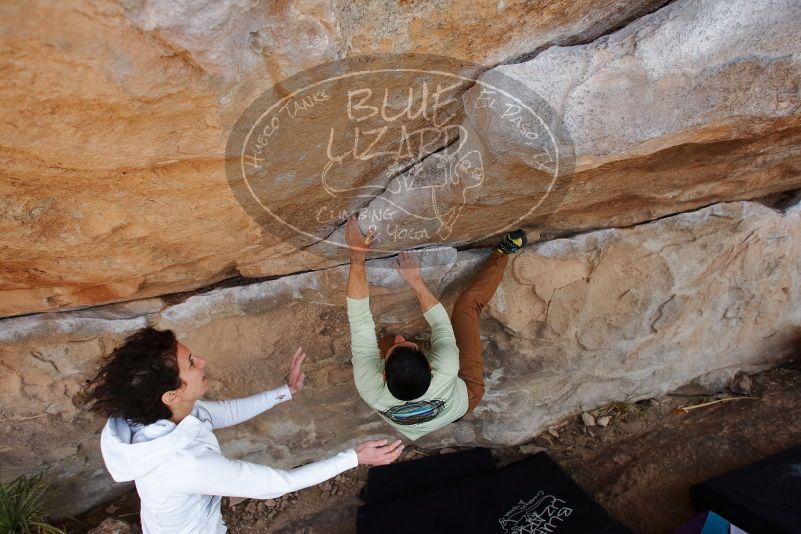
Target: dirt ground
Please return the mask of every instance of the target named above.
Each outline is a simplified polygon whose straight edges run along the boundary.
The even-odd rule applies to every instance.
[[[693,385],[684,387],[665,397],[635,403],[619,403],[591,411],[596,426],[589,426],[581,416],[574,417],[523,445],[493,450],[494,455],[503,465],[544,449],[586,490],[596,498],[611,514],[634,530],[645,534],[668,533],[696,514],[689,505],[689,488],[692,484],[801,443],[801,423],[796,410],[801,400],[801,368],[794,363],[739,380],[733,389],[713,395]],[[367,467],[360,466],[318,486],[268,501],[223,499],[223,513],[231,533],[322,534],[348,534],[355,531],[355,515],[360,502],[358,495],[366,479]],[[137,496],[132,493],[65,525],[72,532],[85,532],[110,515],[131,522],[136,521]],[[401,460],[408,460],[427,455],[454,452],[452,448],[433,451],[407,446]],[[685,413],[676,413],[677,408],[737,396],[748,397],[694,408]]]

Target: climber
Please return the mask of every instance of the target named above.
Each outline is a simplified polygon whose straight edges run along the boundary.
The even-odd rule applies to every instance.
[[[429,357],[419,348],[418,344],[401,336],[386,336],[377,342],[374,322],[369,308],[369,294],[365,263],[367,250],[374,239],[373,229],[365,236],[359,228],[356,218],[352,217],[346,224],[346,241],[350,250],[350,267],[346,302],[351,333],[352,359],[355,385],[364,401],[379,412],[388,423],[406,437],[414,440],[460,418],[475,408],[484,395],[483,364],[480,343],[480,312],[492,297],[501,281],[510,255],[526,245],[526,236],[522,229],[507,233],[456,301],[452,314],[452,324],[443,306],[429,291],[420,273],[419,263],[414,252],[403,252],[397,256],[395,267],[414,292],[424,316],[431,329],[431,349]]]
[[[241,423],[281,403],[292,399],[303,388],[305,376],[300,367],[306,356],[301,347],[292,356],[287,385],[244,398],[217,402],[200,399],[208,389],[206,361],[177,340],[173,332],[146,328],[135,333],[103,360],[98,375],[84,386],[82,396],[89,408],[109,418],[101,434],[101,450],[106,465],[115,481],[134,481],[141,500],[141,520],[144,533],[190,532],[221,533],[226,531],[220,508],[222,496],[269,499],[322,482],[360,464],[384,465],[397,459],[402,449],[401,442],[369,441],[327,459],[289,470],[274,469],[263,465],[225,458],[213,430]]]

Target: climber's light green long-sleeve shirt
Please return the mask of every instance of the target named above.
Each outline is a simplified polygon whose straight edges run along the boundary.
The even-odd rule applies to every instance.
[[[463,416],[467,412],[468,400],[466,384],[458,377],[459,367],[459,353],[449,316],[440,302],[424,313],[424,317],[431,327],[431,351],[429,357],[432,373],[432,378],[429,388],[423,396],[410,403],[396,399],[389,391],[383,376],[384,360],[380,355],[373,318],[370,311],[369,298],[359,299],[347,298],[347,307],[351,334],[353,371],[355,384],[360,395],[368,405],[379,411],[384,420],[409,439],[414,440]],[[423,414],[423,418],[436,414],[432,419],[412,424],[399,424],[395,420],[404,418],[396,416],[398,412],[405,414]]]

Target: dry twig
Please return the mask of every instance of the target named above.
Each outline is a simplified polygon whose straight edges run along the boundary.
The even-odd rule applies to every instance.
[[[759,399],[759,397],[749,396],[742,396],[738,397],[729,397],[715,400],[698,404],[692,405],[682,405],[675,409],[675,413],[689,413],[689,411],[699,408],[708,406],[724,402],[736,400],[751,399]]]
[[[3,419],[0,419],[0,423],[11,422],[27,421],[28,420],[37,419],[43,417],[45,417],[49,414],[40,414],[32,416],[10,418],[3,414],[2,413]]]

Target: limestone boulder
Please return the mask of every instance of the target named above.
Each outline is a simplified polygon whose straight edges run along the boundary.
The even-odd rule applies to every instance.
[[[308,0],[292,2],[165,2],[138,0],[122,2],[73,0],[66,2],[5,3],[0,8],[0,56],[7,69],[1,87],[0,170],[0,317],[81,307],[195,290],[228,278],[273,276],[334,266],[345,261],[342,249],[317,244],[315,235],[286,239],[251,218],[237,201],[225,174],[227,136],[247,105],[272,86],[319,64],[377,52],[442,54],[494,68],[484,77],[503,76],[539,96],[555,113],[575,147],[576,173],[548,186],[519,145],[513,123],[475,114],[469,105],[477,96],[468,92],[463,101],[474,149],[484,157],[484,186],[461,198],[458,211],[449,198],[435,211],[460,215],[446,236],[414,234],[402,246],[470,244],[538,206],[519,223],[548,236],[613,225],[629,225],[724,200],[751,198],[799,187],[798,4],[790,0],[715,3],[681,0],[663,6],[664,0],[535,3],[518,1],[365,4]],[[383,188],[388,169],[375,165],[358,178]],[[316,196],[301,190],[287,199],[287,206],[311,209]],[[287,148],[288,156],[301,152],[312,132],[299,131]],[[421,202],[418,190],[394,199],[409,211]],[[379,206],[387,195],[346,207]],[[326,230],[339,240],[338,220],[331,219]],[[430,166],[430,155],[415,164],[415,168]],[[321,169],[300,166],[309,177]],[[395,228],[415,218],[402,215]],[[442,179],[432,167],[429,180]]]
[[[662,394],[688,382],[725,383],[739,371],[753,371],[783,360],[801,341],[801,203],[781,211],[751,201],[719,204],[625,229],[607,229],[537,244],[515,256],[497,293],[482,317],[487,393],[475,413],[418,441],[419,446],[506,445],[522,442],[569,415],[613,401],[632,400]],[[114,484],[104,469],[97,445],[103,421],[81,410],[75,396],[82,383],[95,371],[98,359],[130,333],[148,324],[173,329],[192,350],[208,359],[211,398],[235,397],[282,385],[293,350],[301,344],[307,352],[305,389],[294,399],[245,424],[218,432],[227,455],[288,468],[332,453],[371,437],[394,437],[393,431],[360,400],[353,384],[345,306],[346,266],[333,268],[199,293],[179,302],[153,299],[67,312],[37,314],[0,320],[0,404],[2,408],[0,456],[6,478],[50,465],[61,512],[78,512],[126,487]],[[385,259],[370,260],[371,306],[380,332],[426,338],[426,327],[413,296]],[[423,252],[424,276],[448,309],[489,251],[442,248]]]

